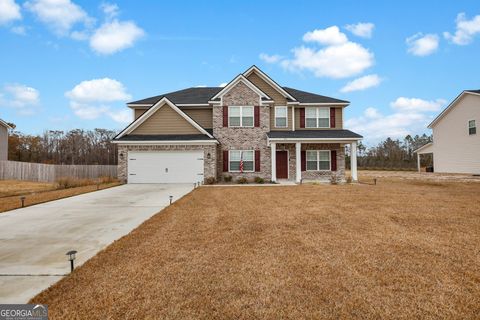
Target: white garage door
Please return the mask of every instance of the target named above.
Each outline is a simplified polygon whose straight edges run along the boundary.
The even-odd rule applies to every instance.
[[[128,152],[128,183],[191,183],[203,181],[203,171],[204,169],[203,150],[197,151],[170,151],[148,152]]]

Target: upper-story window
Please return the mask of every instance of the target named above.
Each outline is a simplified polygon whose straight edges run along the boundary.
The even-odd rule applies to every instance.
[[[473,135],[476,134],[476,124],[475,120],[470,120],[469,119],[468,124],[469,135]]]
[[[306,128],[330,128],[330,108],[326,107],[305,107],[305,124]]]
[[[228,114],[229,120],[229,127],[254,127],[254,106],[229,106]]]
[[[275,127],[280,128],[284,128],[288,127],[288,110],[286,106],[276,106],[275,109]]]

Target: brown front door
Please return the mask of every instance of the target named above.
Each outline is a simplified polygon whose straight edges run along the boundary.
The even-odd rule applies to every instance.
[[[277,179],[288,179],[288,152],[286,151],[276,151],[276,175]]]

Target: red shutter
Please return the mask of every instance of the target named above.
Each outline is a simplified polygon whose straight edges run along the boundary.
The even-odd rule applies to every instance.
[[[333,108],[330,108],[330,126],[331,128],[335,128],[335,108],[331,107]]]
[[[255,150],[255,172],[260,172],[260,150]]]
[[[228,172],[228,166],[229,156],[229,152],[228,150],[224,150],[223,153],[223,172]]]
[[[300,128],[305,128],[305,108],[300,108]]]
[[[223,127],[228,127],[228,106],[223,106]]]
[[[301,171],[306,171],[306,151],[301,151]]]
[[[254,126],[256,127],[260,127],[260,110],[259,106],[254,106]]]
[[[333,171],[337,171],[337,163],[336,150],[331,150],[331,170]]]

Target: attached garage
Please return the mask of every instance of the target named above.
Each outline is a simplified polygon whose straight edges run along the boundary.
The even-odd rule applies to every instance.
[[[204,154],[203,150],[191,150],[189,151],[162,151],[128,152],[128,183],[190,183],[203,182],[204,178]]]

